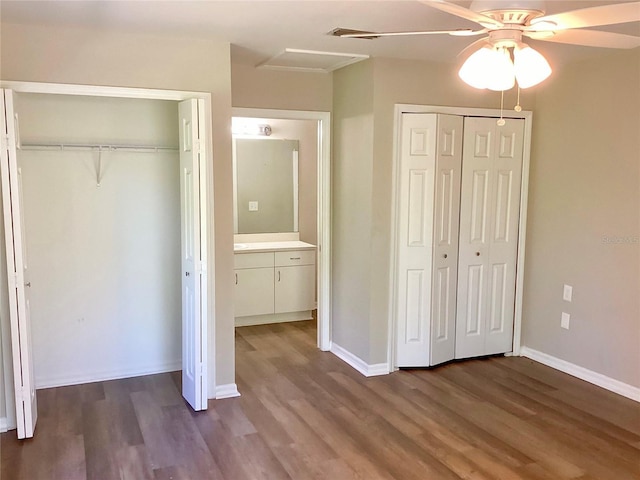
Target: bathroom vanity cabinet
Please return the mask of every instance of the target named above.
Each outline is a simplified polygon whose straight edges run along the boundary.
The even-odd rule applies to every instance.
[[[298,241],[289,242],[270,242],[235,244],[235,326],[241,326],[311,319],[316,302],[316,254],[314,245]]]

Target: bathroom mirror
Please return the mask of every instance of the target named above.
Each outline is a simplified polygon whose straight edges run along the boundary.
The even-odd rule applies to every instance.
[[[269,138],[250,138],[234,137],[233,142],[234,229],[235,234],[281,233],[290,232],[298,232],[298,159],[299,141]]]

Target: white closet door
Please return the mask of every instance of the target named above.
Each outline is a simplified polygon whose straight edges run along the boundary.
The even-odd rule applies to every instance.
[[[486,355],[512,351],[514,314],[515,313],[516,267],[518,243],[518,231],[523,153],[524,119],[511,119],[502,127],[496,126],[496,139],[494,163],[491,180],[493,184],[491,202],[490,254],[488,260],[488,295],[486,337],[484,350]]]
[[[205,165],[203,125],[203,105],[201,101],[193,99],[179,103],[179,116],[181,220],[182,239],[181,244],[182,288],[182,394],[195,411],[207,409],[206,378],[206,290],[207,286],[206,271],[206,200],[201,193],[201,187],[206,178],[204,170]]]
[[[520,198],[524,120],[506,120],[506,126],[498,127],[494,118],[465,118],[462,179],[456,332],[456,358],[462,358],[508,352],[512,347],[513,319],[515,295],[515,271],[517,251],[518,221]]]
[[[456,314],[457,268],[459,225],[460,191],[463,134],[463,117],[450,115],[438,115],[437,134],[437,152],[435,182],[435,196],[433,264],[430,353],[430,365],[436,365],[453,359],[455,355],[455,326]]]
[[[401,128],[401,151],[399,171],[400,178],[399,193],[398,243],[397,247],[396,310],[397,325],[396,338],[396,359],[398,367],[425,366],[429,365],[429,327],[431,308],[430,302],[432,275],[434,191],[436,153],[436,142],[437,114],[403,114]]]
[[[13,358],[13,366],[16,402],[16,415],[18,439],[33,437],[37,418],[37,402],[33,369],[31,331],[29,312],[29,294],[30,286],[24,234],[21,170],[18,163],[16,147],[16,119],[13,107],[13,92],[9,90],[1,90],[0,98],[2,103],[1,128],[2,144],[0,150],[0,169],[2,180],[2,194],[9,295],[9,304]]]

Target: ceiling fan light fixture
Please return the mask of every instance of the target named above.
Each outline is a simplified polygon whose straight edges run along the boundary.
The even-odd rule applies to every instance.
[[[492,48],[488,46],[484,46],[470,55],[465,61],[458,72],[459,77],[467,84],[474,88],[481,89],[486,89],[488,80],[486,66],[488,62],[490,62],[494,52]]]
[[[491,60],[491,62],[484,67],[488,69],[488,77],[487,88],[496,91],[501,91],[508,90],[514,87],[515,83],[515,77],[514,66],[508,49],[503,47],[494,50],[495,53]]]
[[[471,86],[478,89],[487,89],[499,91],[503,90],[507,90],[513,87],[515,83],[514,67],[507,49],[502,47],[496,48],[485,45],[476,51],[468,57],[461,67],[458,73],[459,77],[466,83]]]
[[[527,45],[523,44],[518,46],[514,50],[514,66],[515,76],[520,88],[525,89],[536,85],[540,83],[550,76],[552,70],[548,62],[543,55]]]

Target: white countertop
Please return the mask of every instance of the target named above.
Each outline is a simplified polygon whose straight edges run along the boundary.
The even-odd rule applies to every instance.
[[[244,243],[234,243],[234,253],[249,253],[273,251],[306,250],[315,250],[317,246],[301,241],[281,241],[277,242],[266,242]]]

